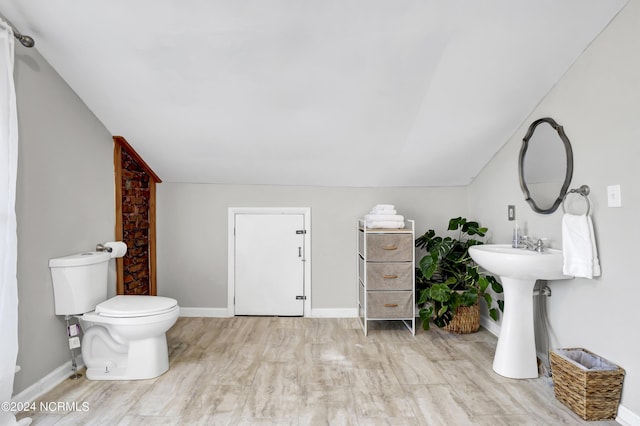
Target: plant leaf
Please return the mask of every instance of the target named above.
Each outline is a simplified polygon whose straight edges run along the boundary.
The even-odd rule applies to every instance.
[[[487,277],[485,276],[479,276],[478,279],[478,283],[479,289],[481,293],[485,293],[489,285],[489,281]]]
[[[467,266],[466,271],[466,281],[470,283],[471,286],[473,286],[475,282],[479,282],[485,277],[480,276],[478,272],[478,268],[475,266]],[[480,287],[481,291],[485,291],[482,288],[482,284],[480,283]],[[488,286],[488,281],[487,284]]]
[[[470,306],[474,305],[477,301],[477,297],[478,297],[477,293],[474,292],[476,291],[467,291],[469,292],[465,292],[461,295],[460,302],[460,306]]]
[[[481,241],[473,239],[471,239],[467,240],[467,242],[468,247],[469,246],[481,245],[485,244]]]
[[[425,289],[421,291],[420,290],[420,295],[417,303],[419,304],[417,305],[422,305],[427,302],[429,295],[429,289]]]
[[[458,282],[458,280],[454,277],[450,277],[442,284],[445,284],[447,287],[452,288],[450,287]]]
[[[429,244],[430,246],[432,240],[435,235],[435,231],[433,230],[428,230],[426,233],[416,239],[415,244],[416,247],[429,250]]]
[[[487,279],[490,281],[493,291],[497,293],[503,293],[503,287],[500,282],[497,281],[495,277],[491,276],[487,276]]]
[[[431,250],[432,255],[435,255],[435,259],[439,258],[445,258],[451,251],[454,244],[454,240],[450,237],[446,237],[441,239],[438,243],[434,245],[432,252]]]
[[[443,304],[440,308],[437,313],[437,316],[441,317],[442,316],[449,310],[449,306],[445,304]]]
[[[498,302],[497,303],[499,308],[501,312],[504,312],[504,301],[500,299],[496,301]]]
[[[462,228],[462,232],[465,233],[470,236],[474,235],[478,235],[482,237],[485,236],[485,235],[488,230],[488,228],[486,228],[480,227],[479,223],[475,221],[471,221],[463,224]]]
[[[436,270],[438,265],[437,258],[435,260],[432,255],[426,255],[420,260],[419,264],[420,270],[424,278],[431,279]]]
[[[429,330],[429,324],[433,311],[433,307],[429,306],[431,307],[425,308],[421,308],[419,311],[419,316],[422,322],[422,328],[425,330]]]
[[[495,321],[499,320],[498,319],[498,314],[496,309],[495,308],[491,308],[489,311],[489,314],[491,318]]]
[[[490,294],[488,293],[484,293],[483,296],[484,300],[486,301],[488,309],[489,308],[491,308],[492,304],[492,298]]]
[[[434,284],[429,290],[429,298],[438,302],[446,302],[450,300],[451,294],[451,289],[445,284]]]
[[[448,230],[456,230],[461,226],[462,226],[466,223],[466,219],[461,217],[457,217],[459,218],[454,218],[450,219],[448,226]]]

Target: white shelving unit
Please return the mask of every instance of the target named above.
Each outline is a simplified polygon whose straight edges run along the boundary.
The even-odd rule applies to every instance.
[[[358,315],[365,335],[368,335],[368,321],[378,321],[401,320],[414,336],[415,334],[415,224],[413,220],[405,220],[405,228],[399,229],[367,229],[363,219],[359,219],[357,223],[358,301]]]

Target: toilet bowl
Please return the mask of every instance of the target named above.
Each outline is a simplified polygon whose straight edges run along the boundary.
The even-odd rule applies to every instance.
[[[92,380],[127,380],[148,379],[156,377],[167,371],[169,367],[166,332],[176,321],[179,315],[179,307],[176,300],[168,297],[137,295],[120,295],[107,299],[108,263],[111,257],[108,253],[98,252],[87,252],[49,260],[54,290],[55,313],[67,317],[78,317],[84,333],[81,345],[83,359],[87,368],[86,377]]]
[[[154,378],[166,372],[169,368],[166,332],[176,321],[179,315],[179,308],[175,299],[154,296],[119,295],[99,304],[94,311],[86,313],[79,317],[84,330],[82,349],[83,360],[87,368],[86,377],[92,380],[133,380]]]

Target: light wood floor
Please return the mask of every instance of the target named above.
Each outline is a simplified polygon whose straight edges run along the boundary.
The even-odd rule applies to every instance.
[[[364,336],[357,319],[335,319],[235,317],[231,318],[181,318],[169,332],[170,370],[157,379],[125,382],[74,381],[68,380],[41,398],[47,402],[76,402],[79,410],[31,413],[35,425],[238,425],[246,424],[315,425],[545,425],[569,424],[610,425],[616,422],[585,422],[555,399],[549,379],[517,380],[505,379],[490,369],[497,339],[485,330],[471,335],[454,335],[437,329],[426,332],[421,330],[413,337],[401,323],[372,323],[368,338]],[[88,405],[88,411],[82,411],[82,402]]]

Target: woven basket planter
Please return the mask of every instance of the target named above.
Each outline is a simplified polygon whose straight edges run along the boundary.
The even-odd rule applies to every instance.
[[[452,321],[443,328],[448,331],[459,334],[468,334],[477,332],[480,326],[480,311],[479,304],[477,304],[467,307],[461,306],[457,308],[457,310],[453,317]]]
[[[614,419],[617,413],[625,371],[618,366],[582,348],[552,350],[550,355],[555,397],[586,421]],[[581,355],[580,351],[599,365],[591,368],[586,367],[568,356]]]

